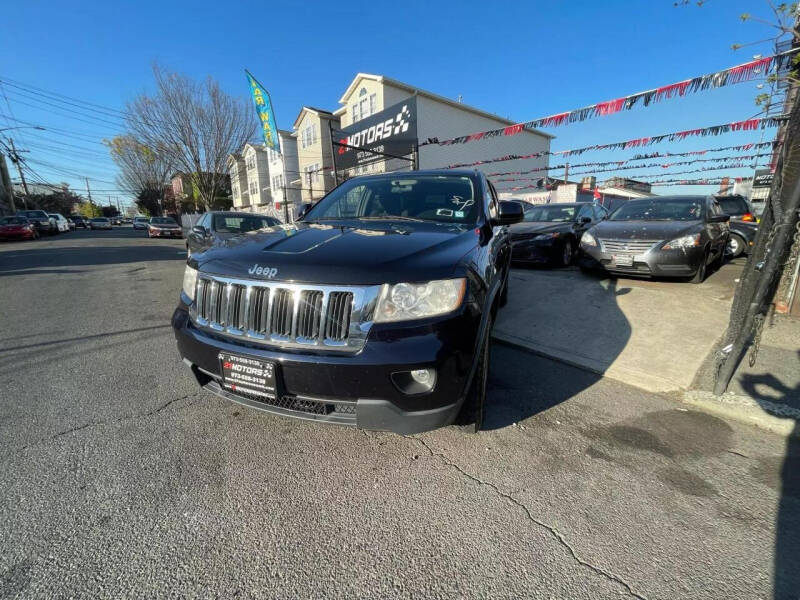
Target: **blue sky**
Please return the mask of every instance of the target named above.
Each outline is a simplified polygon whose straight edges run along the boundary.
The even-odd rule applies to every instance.
[[[77,1],[67,4],[31,0],[6,3],[0,31],[0,76],[119,110],[138,93],[152,91],[152,62],[197,78],[215,77],[227,92],[246,97],[248,90],[243,71],[247,67],[271,92],[280,128],[290,128],[302,104],[337,109],[337,100],[358,71],[383,74],[451,98],[461,95],[464,102],[520,122],[667,84],[748,61],[755,54],[772,54],[769,42],[733,52],[730,44],[757,40],[773,35],[767,27],[738,19],[744,11],[767,18],[770,12],[765,0],[707,0],[704,5],[674,6],[674,0],[479,2],[363,2],[355,0],[346,3],[246,2],[137,2]],[[122,131],[117,118],[89,111],[88,115],[65,112],[6,85],[0,95],[0,128],[16,124],[5,119],[9,116],[69,132],[19,130],[11,133],[37,173],[49,181],[65,181],[82,189],[81,174],[90,177],[98,197],[115,196],[114,168],[99,141]],[[756,82],[749,82],[551,130],[554,151],[740,120],[756,115]],[[684,151],[760,141],[761,131],[722,135],[648,147],[645,151]],[[572,160],[578,162],[625,159],[635,151],[589,152]],[[750,170],[710,172],[709,176],[752,174]],[[694,193],[708,189],[683,188],[660,190]],[[775,130],[766,130],[762,139],[771,141]]]

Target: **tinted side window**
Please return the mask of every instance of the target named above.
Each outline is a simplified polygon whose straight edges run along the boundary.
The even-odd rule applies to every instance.
[[[490,218],[496,218],[499,212],[498,201],[497,197],[496,192],[493,185],[486,179],[487,187],[489,192],[487,196],[487,205],[488,213]]]

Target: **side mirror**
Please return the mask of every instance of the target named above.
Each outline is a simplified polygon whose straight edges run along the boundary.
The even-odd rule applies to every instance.
[[[296,220],[301,220],[308,212],[312,206],[312,204],[308,203],[304,204],[303,205],[303,206],[300,210],[296,218]]]
[[[583,217],[580,219],[580,223],[582,224],[586,224],[592,222],[592,219],[589,217]]]
[[[199,235],[203,236],[207,233],[206,232],[205,228],[201,226],[196,225],[192,227],[192,232]]]
[[[516,201],[499,201],[498,214],[496,218],[492,219],[492,225],[509,225],[521,222],[523,219],[524,214],[522,205]]]
[[[730,215],[725,214],[721,215],[714,215],[709,217],[708,220],[709,223],[726,223],[730,221]]]

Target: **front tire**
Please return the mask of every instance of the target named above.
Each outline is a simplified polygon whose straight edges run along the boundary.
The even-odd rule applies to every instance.
[[[464,426],[468,431],[476,433],[482,428],[488,385],[488,376],[490,361],[490,344],[493,321],[489,314],[486,332],[482,341],[478,363],[469,389],[456,421],[457,424]]]
[[[699,267],[695,275],[691,278],[690,282],[694,284],[699,284],[703,282],[706,274],[709,252],[707,249],[704,253],[703,258]]]
[[[746,247],[746,243],[744,239],[737,234],[731,233],[727,246],[727,251],[731,258],[736,258],[741,255],[744,251]]]
[[[574,257],[574,254],[571,241],[570,240],[566,240],[561,251],[559,255],[558,262],[558,266],[562,267],[566,267],[570,265]]]

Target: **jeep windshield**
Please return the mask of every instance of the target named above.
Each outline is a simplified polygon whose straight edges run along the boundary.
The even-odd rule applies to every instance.
[[[475,189],[471,177],[458,175],[435,175],[407,173],[394,176],[379,176],[354,179],[344,183],[324,198],[304,216],[303,221],[340,220],[381,220],[424,221],[461,224],[473,224],[478,220],[479,212]]]

